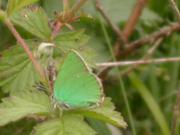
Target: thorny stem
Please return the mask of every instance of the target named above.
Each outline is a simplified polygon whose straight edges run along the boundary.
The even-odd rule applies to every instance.
[[[36,70],[39,74],[42,80],[44,81],[46,80],[46,76],[44,72],[42,67],[41,66],[37,61],[30,49],[27,44],[21,36],[17,31],[14,26],[8,18],[7,17],[4,21],[4,22],[13,35],[19,43],[20,46],[24,49],[27,54],[29,58],[33,64]]]
[[[180,24],[178,23],[172,23],[169,25],[164,27],[157,31],[156,31],[153,33],[142,38],[132,42],[128,44],[126,49],[125,51],[120,54],[122,55],[128,55],[141,47],[145,45],[150,44],[156,41],[160,38],[164,38],[170,36],[172,33],[180,30]]]
[[[150,57],[151,57],[157,48],[160,44],[162,42],[163,38],[159,38],[151,48],[150,48],[142,59],[144,61],[148,60],[149,58]],[[123,76],[128,74],[139,66],[139,64],[137,63],[127,69],[126,71],[122,73],[122,77]]]
[[[132,66],[138,64],[138,65],[153,64],[159,64],[171,62],[180,62],[180,57],[173,57],[169,58],[165,58],[153,59],[144,60],[130,61],[114,62],[101,63],[97,63],[96,66],[101,67],[113,67],[128,66]]]
[[[123,32],[126,38],[127,41],[128,39],[131,35],[133,32],[138,21],[145,6],[148,1],[149,0],[137,0],[137,2],[135,6],[133,11],[132,11],[131,15],[128,20],[125,27]]]
[[[123,48],[123,47],[126,43],[126,39],[123,33],[120,29],[121,28],[119,28],[113,23],[104,10],[102,6],[103,5],[101,5],[99,0],[96,0],[96,8],[104,18],[109,25],[116,34],[118,38],[118,42],[119,42],[121,47]]]
[[[128,44],[125,50],[124,51],[119,53],[120,56],[126,56],[131,54],[132,53],[136,52],[136,50],[143,46],[151,44],[155,42],[160,38],[164,38],[170,36],[171,34],[180,30],[180,24],[178,23],[171,23],[171,24],[160,29],[161,30],[156,31],[151,34],[141,38],[142,39],[139,39]],[[112,67],[104,67],[106,68],[102,68],[104,69],[100,71],[99,76],[102,76],[100,77],[105,78],[106,74],[110,69]]]
[[[131,36],[135,28],[136,24],[137,24],[143,10],[148,0],[137,0],[137,2],[127,22],[123,31],[123,34],[125,38],[125,39],[127,43],[130,36]],[[114,47],[116,58],[119,59],[121,58],[121,51],[122,53],[121,49],[122,51],[121,47],[118,42],[120,41],[116,41]],[[125,44],[125,46],[126,48],[128,44]]]

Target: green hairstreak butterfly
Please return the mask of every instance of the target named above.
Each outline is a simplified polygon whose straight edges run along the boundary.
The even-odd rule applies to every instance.
[[[89,107],[98,105],[102,102],[104,97],[103,92],[102,86],[100,80],[93,74],[84,60],[79,54],[79,53],[73,50],[71,50],[67,55],[64,60],[59,70],[54,86],[54,91],[53,96],[58,103],[69,108],[78,108]]]

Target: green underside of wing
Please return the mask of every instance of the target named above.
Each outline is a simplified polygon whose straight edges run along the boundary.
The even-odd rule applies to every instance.
[[[89,71],[84,62],[76,52],[72,51],[67,56],[64,61],[64,62],[61,67],[56,80],[54,90],[54,96],[57,101],[63,104],[67,104],[69,106],[73,108],[86,107],[88,107],[92,105],[97,104],[101,99],[102,94],[101,85],[98,81],[98,79]]]

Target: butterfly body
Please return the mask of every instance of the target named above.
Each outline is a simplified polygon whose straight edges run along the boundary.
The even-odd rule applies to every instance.
[[[57,102],[61,104],[60,105],[64,106],[68,108],[81,108],[95,106],[101,103],[103,98],[103,92],[101,83],[99,79],[92,73],[87,65],[83,59],[77,52],[72,50],[68,54],[64,60],[61,66],[55,82],[54,89],[54,97]]]

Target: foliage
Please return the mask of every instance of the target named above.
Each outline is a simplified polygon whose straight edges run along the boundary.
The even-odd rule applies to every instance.
[[[49,98],[43,92],[39,92],[31,91],[33,92],[28,91],[20,93],[18,95],[14,95],[7,98],[2,99],[2,102],[0,106],[0,116],[1,114],[0,120],[0,124],[1,126],[9,123],[10,122],[16,121],[26,116],[30,116],[34,114],[46,114],[50,112],[51,106],[49,100]]]
[[[39,0],[25,0],[27,1],[21,0],[9,0],[8,3],[7,9],[7,13],[10,15],[17,11],[18,10],[26,6],[34,3],[38,1]]]
[[[116,44],[117,37],[113,30],[96,9],[95,4],[95,0],[89,0],[83,5],[80,10],[71,15],[76,18],[66,19],[70,12],[65,12],[63,5],[63,1],[57,0],[0,0],[0,97],[1,101],[0,106],[0,135],[18,134],[47,135],[116,135],[115,131],[110,128],[109,124],[118,128],[118,135],[121,131],[124,135],[133,134],[138,134],[168,135],[170,134],[173,111],[176,95],[179,85],[180,75],[179,77],[180,65],[178,62],[171,64],[164,64],[158,65],[152,64],[144,66],[139,66],[127,76],[122,76],[125,89],[133,119],[131,119],[125,106],[125,102],[119,88],[119,72],[112,69],[100,76],[103,82],[104,92],[106,96],[104,101],[100,106],[63,110],[55,105],[52,97],[51,80],[47,82],[48,77],[43,80],[36,71],[34,65],[20,44],[8,28],[6,22],[8,20],[12,22],[18,32],[26,42],[37,62],[41,64],[43,71],[47,77],[49,73],[49,67],[51,63],[58,70],[65,56],[71,48],[80,53],[85,60],[97,75],[104,69],[96,66],[96,63],[112,61],[112,57],[109,48],[113,51],[117,49]],[[158,0],[160,1],[149,0],[128,42],[132,42],[141,38],[157,30],[175,20],[173,12],[169,7],[169,0]],[[129,0],[103,0],[101,3],[104,10],[107,14],[112,22],[120,28],[123,29],[137,2]],[[167,33],[167,38],[162,41],[154,53],[152,58],[179,56],[180,52],[180,45],[179,33],[172,33],[172,37]],[[137,51],[124,57],[122,56],[120,60],[142,59],[146,55],[151,45],[155,44],[151,42],[149,44],[145,44]],[[50,43],[55,45],[52,52],[40,55],[39,49],[41,43]],[[70,8],[77,4],[78,0],[69,0],[69,6]],[[120,72],[123,73],[129,67],[120,67]],[[131,126],[132,121],[136,127],[134,132]],[[180,129],[177,125],[177,135],[179,134]],[[179,5],[180,0],[176,1]],[[106,46],[111,43],[111,46]]]
[[[15,24],[20,26],[31,33],[32,34],[38,37],[43,40],[47,40],[50,39],[51,33],[51,31],[48,24],[48,16],[47,18],[46,14],[43,9],[39,8],[34,8],[36,9],[25,9],[21,11],[14,14],[11,18],[12,20]]]
[[[90,117],[96,119],[102,120],[112,124],[118,127],[122,127],[126,126],[126,124],[123,120],[121,115],[118,112],[114,111],[115,108],[109,98],[106,98],[104,102],[101,107],[96,108],[92,109],[79,109],[74,111],[74,112],[82,114],[87,117]]]
[[[161,111],[159,106],[158,106],[156,102],[153,98],[151,94],[150,94],[148,89],[146,87],[141,81],[141,79],[140,81],[135,73],[133,75],[133,73],[129,75],[129,77],[132,83],[133,86],[134,84],[134,88],[136,88],[142,97],[145,101],[149,108],[152,112],[152,113],[157,121],[159,125],[160,126],[163,133],[168,135],[169,133],[170,135],[170,131],[169,129],[166,121],[164,116]]]
[[[31,62],[29,61],[27,56],[23,49],[17,45],[15,45],[8,49],[3,52],[2,53],[3,56],[0,61],[0,73],[1,71],[0,78],[0,85],[3,89],[4,92],[16,93],[17,92],[22,91],[32,86],[35,82],[39,80],[39,78],[35,71]],[[32,44],[31,43],[36,45],[38,43],[28,42],[28,43]]]
[[[90,125],[88,125],[84,122],[82,117],[77,115],[65,115],[60,119],[56,119],[50,120],[39,125],[35,127],[34,131],[35,132],[31,134],[38,135],[50,135],[48,134],[55,135],[73,135],[71,134],[78,135],[80,134],[85,135],[95,135],[96,133],[93,129],[88,126]]]

